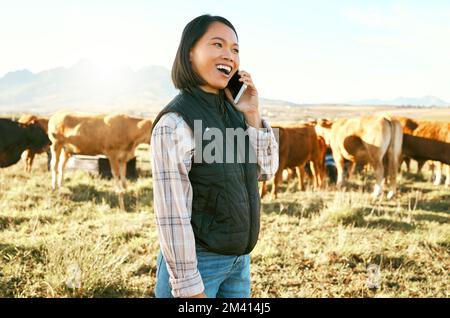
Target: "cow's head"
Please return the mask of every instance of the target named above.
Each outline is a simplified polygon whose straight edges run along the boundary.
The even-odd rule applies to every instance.
[[[138,139],[135,144],[145,143],[146,144],[150,144],[152,128],[152,121],[149,119],[143,119],[137,125],[140,132]]]
[[[418,127],[418,123],[415,121],[411,119],[407,118],[404,123],[404,128],[403,128],[405,133],[409,133],[412,134],[414,130]]]
[[[27,134],[26,132],[29,148],[32,150],[36,150],[36,151],[41,149],[46,150],[51,144],[51,142],[46,133],[37,123],[33,123],[35,124],[28,125],[26,128]]]

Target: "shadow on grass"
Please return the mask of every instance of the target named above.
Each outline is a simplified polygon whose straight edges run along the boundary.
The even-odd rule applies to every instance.
[[[150,187],[140,188],[136,195],[136,204],[142,206],[152,206],[153,204],[153,189]]]
[[[450,217],[443,216],[431,214],[432,213],[420,213],[422,214],[418,214],[414,215],[414,219],[417,221],[425,221],[436,222],[444,224],[448,223],[449,225],[450,223]]]
[[[30,222],[37,221],[41,223],[54,223],[55,219],[53,217],[47,216],[26,217],[18,216],[0,216],[0,230],[4,230],[12,226],[18,226],[24,223]]]
[[[19,225],[30,220],[30,217],[18,217],[4,216],[0,216],[0,230],[3,230],[8,228],[13,225]],[[1,244],[0,246],[1,248]]]
[[[346,192],[357,192],[370,193],[372,192],[375,185],[375,180],[372,179],[356,180],[353,177],[352,179],[344,181],[341,191]]]
[[[305,217],[309,217],[314,214],[318,214],[324,207],[324,203],[322,198],[318,197],[314,199],[309,199],[302,202],[293,201],[285,200],[279,200],[268,202],[262,202],[261,207],[262,213],[267,214],[285,214],[290,216]]]
[[[419,188],[416,183],[411,185],[405,184],[400,184],[397,190],[401,193],[413,193],[417,191],[421,192],[423,194],[429,193],[435,190],[432,189],[426,188]]]
[[[33,246],[29,247],[17,245],[0,243],[0,255],[2,259],[7,261],[19,258],[21,262],[29,261],[30,259],[34,263],[45,263],[45,248],[41,247],[37,247]]]
[[[415,261],[408,259],[403,256],[396,257],[379,254],[371,255],[367,258],[363,258],[359,255],[355,254],[351,254],[348,258],[348,262],[354,265],[358,263],[365,263],[366,265],[373,264],[379,265],[382,268],[390,268],[397,269],[401,267],[410,266],[414,265]]]
[[[380,228],[392,231],[396,231],[407,232],[411,231],[415,229],[415,226],[409,223],[405,222],[397,221],[386,219],[381,218],[381,219],[365,221],[365,226],[369,228]]]
[[[94,186],[85,184],[80,184],[68,187],[71,192],[69,199],[75,202],[88,202],[93,201],[97,204],[106,203],[112,208],[119,207],[118,196],[114,190],[108,191],[101,191],[95,188]],[[124,196],[125,204],[127,211],[133,211],[136,206],[137,200],[135,196],[127,191]]]
[[[401,177],[404,181],[419,182],[430,182],[429,178],[425,177],[422,173],[415,173],[403,171],[402,170]]]
[[[426,198],[423,202],[419,202],[418,206],[420,209],[432,212],[442,212],[449,213],[450,215],[450,194],[439,194],[437,195],[436,195],[431,198]]]

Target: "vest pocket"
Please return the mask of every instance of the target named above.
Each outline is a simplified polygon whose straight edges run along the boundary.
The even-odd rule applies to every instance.
[[[202,201],[198,200],[195,207],[195,211],[192,216],[192,221],[195,225],[196,228],[200,230],[203,234],[207,234],[210,230],[210,228],[217,216],[217,212],[216,209],[217,205],[217,201],[219,194],[219,190],[215,187],[211,187],[208,192],[208,194],[206,197],[206,201]]]

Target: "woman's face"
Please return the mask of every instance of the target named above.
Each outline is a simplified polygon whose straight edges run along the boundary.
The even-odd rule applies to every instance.
[[[206,84],[201,86],[205,91],[217,94],[220,89],[224,89],[227,85],[229,80],[239,68],[239,48],[237,42],[237,37],[234,31],[226,25],[219,22],[214,22],[209,27],[207,31],[197,42],[190,52],[190,58],[194,71],[204,80]]]

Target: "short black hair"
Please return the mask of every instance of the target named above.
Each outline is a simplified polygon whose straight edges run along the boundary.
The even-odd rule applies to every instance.
[[[176,88],[181,90],[199,86],[205,84],[204,80],[194,71],[190,59],[190,51],[196,43],[207,31],[210,25],[215,22],[220,22],[231,28],[237,36],[237,33],[233,25],[225,18],[218,16],[212,16],[208,14],[204,14],[194,19],[185,26],[172,68],[172,80]]]

